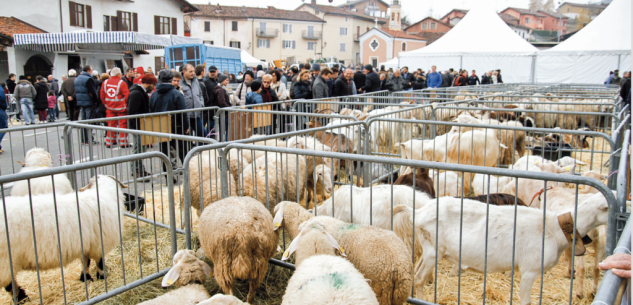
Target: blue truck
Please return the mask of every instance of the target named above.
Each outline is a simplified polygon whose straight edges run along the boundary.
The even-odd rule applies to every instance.
[[[242,70],[241,53],[240,49],[234,48],[200,44],[183,44],[165,47],[165,62],[166,68],[179,70],[179,67],[187,64],[191,64],[195,66],[200,65],[205,65],[205,72],[209,66],[216,66],[220,73],[226,70],[236,75]]]

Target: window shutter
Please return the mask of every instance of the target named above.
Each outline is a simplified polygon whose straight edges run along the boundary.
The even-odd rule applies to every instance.
[[[205,32],[210,32],[210,23],[209,21],[205,21]]]
[[[154,16],[154,26],[155,34],[157,35],[161,34],[160,27],[160,16]]]
[[[296,47],[296,42],[294,41],[292,41],[292,49],[295,49]]]
[[[171,18],[172,35],[176,35],[178,34],[177,29],[177,18]]]
[[[121,11],[117,11],[117,31],[124,31],[123,22],[123,12]]]
[[[162,70],[163,69],[162,64],[161,57],[157,57],[159,56],[155,57],[155,64],[154,62],[155,67],[154,71],[156,71],[157,72]]]
[[[86,5],[86,25],[88,29],[92,29],[92,12],[91,7],[90,5]]]
[[[117,17],[113,16],[110,17],[110,22],[109,27],[110,25],[110,31],[115,31],[119,30],[117,28],[118,21]]]
[[[290,24],[289,27],[289,33],[292,33],[292,24]]]
[[[270,48],[270,39],[266,39],[266,47],[269,48]]]
[[[134,32],[138,32],[138,15],[137,13],[133,13],[133,17],[132,15],[133,21],[133,30]]]
[[[71,1],[69,1],[69,8],[70,22],[70,26],[75,26],[77,25],[76,16],[76,3]]]

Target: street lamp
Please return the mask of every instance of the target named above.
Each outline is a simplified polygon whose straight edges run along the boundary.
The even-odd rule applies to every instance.
[[[559,15],[559,19],[558,36],[558,43],[560,43],[561,33],[561,27],[562,13],[560,11],[560,1],[558,2],[559,8],[558,7],[559,13],[558,11]]]

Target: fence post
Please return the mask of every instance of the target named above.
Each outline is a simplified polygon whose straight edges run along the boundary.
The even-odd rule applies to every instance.
[[[67,165],[74,164],[73,150],[72,141],[72,127],[67,125],[64,128],[64,138],[63,136],[66,153],[68,157]],[[68,178],[70,181],[71,185],[73,189],[77,189],[76,176],[75,172],[68,172]]]

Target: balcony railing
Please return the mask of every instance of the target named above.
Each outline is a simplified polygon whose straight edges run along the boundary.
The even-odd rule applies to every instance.
[[[268,37],[266,38],[278,37],[278,34],[279,30],[277,29],[264,29],[256,28],[256,36],[259,37]]]
[[[315,40],[322,39],[322,31],[311,31],[303,30],[302,32],[302,36],[304,39],[311,40]]]

